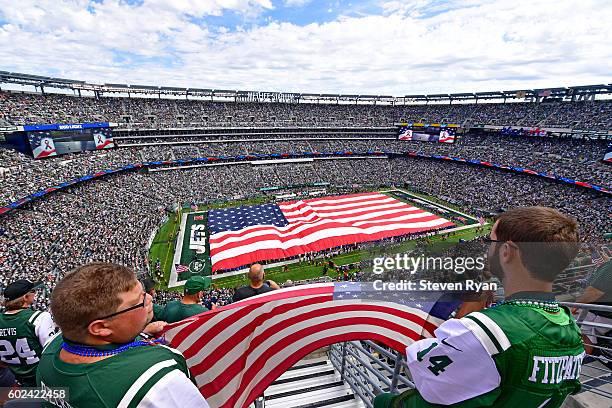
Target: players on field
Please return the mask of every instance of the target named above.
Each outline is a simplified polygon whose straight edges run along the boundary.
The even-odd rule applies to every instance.
[[[375,407],[432,407],[449,404],[454,407],[539,408],[559,407],[569,394],[577,392],[581,388],[579,378],[584,350],[579,329],[567,308],[559,306],[552,292],[552,283],[557,275],[571,263],[579,249],[578,227],[576,221],[551,208],[541,207],[515,208],[501,215],[492,228],[488,256],[491,272],[502,280],[506,297],[503,302],[479,312],[473,312],[460,319],[451,319],[443,323],[435,332],[435,338],[417,341],[406,349],[407,363],[416,387],[400,395],[382,394],[375,399]]]
[[[10,368],[19,384],[23,386],[36,386],[36,371],[43,347],[56,331],[56,327],[50,314],[51,313],[30,309],[36,298],[36,290],[44,285],[39,282],[34,283],[24,279],[20,279],[8,285],[4,291],[4,303],[5,311],[0,317],[0,360]]]

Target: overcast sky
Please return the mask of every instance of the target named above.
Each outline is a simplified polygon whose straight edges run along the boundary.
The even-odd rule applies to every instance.
[[[141,0],[137,1],[97,0],[0,0],[0,70],[62,77],[100,83],[119,83],[247,90],[394,95],[524,89],[612,83],[612,3],[608,0],[468,0],[452,1],[350,0]]]

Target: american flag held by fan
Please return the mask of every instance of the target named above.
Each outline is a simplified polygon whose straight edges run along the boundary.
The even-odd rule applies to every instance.
[[[182,352],[199,389],[212,407],[247,407],[279,376],[307,354],[321,347],[339,342],[357,340],[374,340],[403,353],[406,347],[419,339],[433,336],[433,331],[459,306],[459,302],[444,298],[442,293],[381,292],[374,289],[372,283],[348,282],[307,285],[273,291],[216,309],[168,326],[164,336],[171,346]]]

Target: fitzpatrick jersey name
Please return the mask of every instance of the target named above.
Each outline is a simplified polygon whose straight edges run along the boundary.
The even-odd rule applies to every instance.
[[[565,380],[573,380],[579,378],[581,370],[582,361],[585,354],[584,352],[577,355],[572,355],[552,357],[544,356],[533,356],[533,369],[528,381],[541,384],[558,384]]]

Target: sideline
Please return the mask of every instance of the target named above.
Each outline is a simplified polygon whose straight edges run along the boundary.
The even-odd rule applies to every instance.
[[[176,271],[176,265],[180,263],[182,252],[184,237],[185,228],[187,220],[187,216],[192,213],[187,212],[182,214],[179,232],[177,235],[173,264],[171,268],[170,277],[168,283],[168,288],[180,286],[184,285],[185,280],[178,282],[178,275]]]
[[[176,266],[180,261],[187,215],[192,213],[183,214],[175,255],[170,277],[168,284],[168,288],[183,286],[186,281],[178,281],[178,275],[176,272]],[[401,192],[415,199],[423,201],[451,212],[459,214],[477,222],[478,219],[474,217],[457,210],[415,195],[405,190],[398,188],[393,189],[378,191],[382,193],[393,193],[393,191]],[[457,231],[463,231],[480,227],[481,225],[478,223],[477,224],[466,225],[437,232],[432,236],[445,235]],[[210,275],[213,280],[244,274],[248,272],[248,268],[244,268],[240,270]],[[265,265],[266,268],[271,268],[298,263],[301,261],[298,259],[282,261]],[[319,259],[324,257],[323,253],[314,259]],[[486,221],[483,226],[489,224]]]

